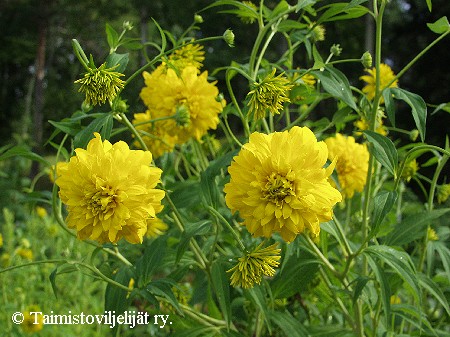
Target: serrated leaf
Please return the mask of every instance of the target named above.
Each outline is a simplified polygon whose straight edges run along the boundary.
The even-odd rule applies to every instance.
[[[398,194],[394,191],[383,191],[376,195],[374,199],[374,208],[372,222],[372,227],[370,232],[368,236],[371,238],[377,234],[379,226],[387,214],[388,214],[395,202]]]
[[[450,309],[449,304],[444,294],[440,288],[427,276],[423,274],[418,275],[419,279],[419,283],[421,287],[427,290],[429,294],[431,294],[442,306],[447,313],[447,314],[450,318]]]
[[[39,155],[33,152],[27,147],[23,145],[18,145],[11,148],[2,154],[0,156],[0,161],[13,157],[22,157],[30,160],[39,162],[45,165],[46,166],[50,166],[49,162]]]
[[[294,337],[309,337],[310,335],[305,327],[301,324],[299,320],[295,318],[287,311],[282,312],[274,311],[270,311],[269,316],[271,321],[276,325],[284,332],[285,336]]]
[[[212,266],[211,273],[211,278],[214,292],[218,301],[221,312],[229,328],[231,320],[230,290],[230,286],[228,278],[226,274],[224,266],[216,260]]]
[[[395,99],[402,100],[410,106],[412,110],[412,114],[417,128],[419,132],[422,142],[424,142],[426,130],[427,107],[425,101],[418,95],[405,90],[400,88],[388,88],[387,90],[393,95]]]
[[[374,146],[368,148],[373,154],[378,161],[396,178],[397,173],[398,159],[398,154],[394,144],[390,139],[382,135],[372,131],[366,130],[362,131],[366,136],[368,141]]]
[[[427,226],[435,220],[449,212],[450,208],[445,208],[441,209],[437,209],[427,212],[422,212],[417,214],[413,214],[402,220],[402,222],[396,226],[393,231],[389,233],[385,239],[385,244],[392,246],[401,246],[407,244],[424,236],[427,230]]]
[[[115,72],[124,73],[129,61],[129,53],[121,54],[116,53],[112,53],[107,56],[106,61],[106,66],[107,68],[111,68],[115,67],[114,70]]]
[[[106,30],[107,40],[108,44],[111,50],[113,50],[117,47],[119,36],[119,35],[115,29],[110,25],[107,23],[106,22],[105,32]]]
[[[428,23],[427,25],[430,30],[437,34],[442,34],[450,30],[450,24],[446,16],[444,16],[442,17],[433,23]]]
[[[136,276],[138,280],[138,284],[141,286],[144,286],[149,283],[152,277],[153,271],[160,265],[163,258],[165,254],[166,248],[166,241],[165,237],[160,237],[150,243],[145,249],[143,256],[136,262]]]
[[[340,99],[349,106],[356,111],[358,110],[351,91],[349,82],[345,75],[341,72],[335,68],[330,67],[326,66],[323,71],[314,70],[310,73],[320,80],[323,86],[324,90],[334,97]]]
[[[418,280],[414,266],[409,255],[403,251],[397,250],[391,247],[383,245],[375,245],[364,249],[363,253],[368,256],[379,259],[382,263],[383,262],[387,264],[409,285],[412,290],[411,292],[417,302],[419,302],[420,288]]]

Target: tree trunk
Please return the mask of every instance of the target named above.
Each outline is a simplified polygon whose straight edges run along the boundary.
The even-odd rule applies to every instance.
[[[46,58],[47,35],[48,27],[48,14],[47,1],[45,0],[41,0],[39,8],[41,14],[39,18],[38,27],[39,38],[35,66],[35,83],[34,98],[33,121],[32,137],[33,151],[38,154],[42,153],[43,133],[43,117],[44,95],[45,62]],[[39,166],[38,162],[33,162],[31,167],[30,176],[33,177],[39,172]]]

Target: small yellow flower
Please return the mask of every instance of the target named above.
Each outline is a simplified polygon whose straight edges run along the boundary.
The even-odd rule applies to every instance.
[[[0,234],[0,248],[4,247],[3,246],[3,236],[1,232]]]
[[[20,256],[25,259],[31,261],[33,260],[33,251],[29,248],[18,247],[15,252],[16,254],[16,255]]]
[[[42,330],[44,325],[44,319],[42,314],[40,313],[41,311],[38,306],[33,305],[28,307],[27,308],[23,314],[23,318],[24,318],[23,322],[21,323],[21,327],[24,332],[31,333],[37,332]]]
[[[390,304],[401,304],[401,302],[402,302],[400,297],[396,295],[392,295],[390,298]]]
[[[444,203],[449,198],[450,194],[450,184],[446,184],[438,186],[437,191],[437,199],[439,204]]]
[[[101,243],[110,242],[115,243],[123,237],[130,243],[142,243],[143,237],[147,231],[147,220],[156,216],[162,209],[161,201],[165,195],[164,191],[155,188],[160,181],[162,171],[158,168],[151,166],[152,158],[151,151],[131,150],[123,140],[113,144],[106,140],[102,142],[100,135],[96,132],[94,137],[89,143],[86,150],[79,148],[75,150],[76,155],[72,157],[68,163],[59,163],[57,167],[58,176],[56,183],[60,189],[59,194],[63,203],[67,205],[68,211],[67,222],[68,228],[75,228],[80,239],[92,239]]]
[[[123,87],[125,82],[118,77],[124,76],[125,75],[118,72],[112,71],[118,66],[111,68],[106,68],[106,63],[103,63],[99,68],[91,69],[86,73],[85,73],[83,78],[79,79],[74,82],[82,85],[78,91],[86,93],[85,102],[92,105],[103,104],[107,101],[112,101]]]
[[[158,236],[163,235],[164,233],[168,228],[168,226],[164,221],[157,217],[150,219],[147,220],[147,232],[145,236],[154,238]]]
[[[412,159],[414,160],[409,160],[405,165],[404,169],[402,173],[402,178],[407,182],[409,182],[416,174],[419,169],[419,165],[416,160],[417,159]]]
[[[234,267],[226,272],[232,273],[231,278],[231,286],[239,286],[246,289],[251,288],[256,284],[260,284],[263,276],[267,276],[271,277],[275,275],[275,269],[279,264],[278,260],[282,257],[280,255],[281,249],[276,249],[278,242],[268,247],[262,249],[263,243],[261,243],[255,250],[238,259],[238,263]]]
[[[178,49],[173,52],[169,57],[167,61],[161,65],[164,69],[164,73],[170,68],[174,68],[180,72],[188,66],[193,66],[197,68],[199,73],[201,71],[199,70],[203,65],[202,63],[205,59],[205,52],[202,45],[197,44],[193,43],[189,43],[184,45]]]
[[[250,135],[249,141],[234,158],[228,169],[231,181],[224,186],[226,205],[234,212],[238,212],[249,232],[256,237],[260,236],[269,237],[276,232],[280,233],[283,239],[288,242],[293,241],[298,234],[307,231],[313,238],[318,236],[320,232],[320,223],[332,219],[332,207],[343,198],[337,189],[331,186],[328,179],[334,168],[334,163],[324,169],[328,155],[328,151],[324,142],[318,142],[314,134],[309,128],[296,126],[288,131],[272,133],[268,135],[256,132]]]
[[[359,78],[367,83],[362,90],[367,96],[368,100],[373,100],[375,96],[376,84],[376,69],[374,66],[373,68],[364,70],[368,73],[368,75],[364,75]],[[380,90],[385,89],[390,82],[395,78],[395,75],[391,68],[387,65],[382,63],[380,65]],[[396,80],[388,86],[391,88],[398,87],[398,80]],[[381,97],[380,103],[384,103],[384,99]]]
[[[10,264],[11,257],[10,254],[7,253],[3,253],[0,257],[0,266],[3,268],[7,268]]]
[[[356,143],[354,138],[350,136],[345,136],[338,133],[333,137],[327,138],[325,142],[328,148],[328,157],[331,161],[337,159],[336,169],[339,183],[343,197],[352,198],[355,192],[360,192],[364,189],[368,169],[369,153],[365,144],[360,144]]]
[[[134,278],[131,278],[129,281],[128,287],[130,291],[127,294],[126,298],[128,298],[130,296],[131,292],[134,288],[135,282]]]
[[[435,230],[430,227],[429,226],[427,234],[429,242],[430,241],[437,241],[439,240],[439,236],[437,234]]]
[[[383,118],[382,114],[379,118],[377,115],[376,125],[375,128],[375,132],[385,136],[389,133],[388,132],[386,128],[383,124]],[[368,130],[369,128],[369,124],[365,118],[361,118],[361,119],[355,122],[354,121],[354,126],[359,130],[363,131],[364,130]],[[356,135],[359,136],[361,135],[361,132],[355,132]]]
[[[267,74],[265,78],[259,82],[254,82],[248,95],[249,99],[248,105],[250,108],[250,113],[253,113],[254,119],[260,119],[265,117],[267,111],[269,111],[272,115],[279,114],[282,109],[285,102],[290,102],[288,95],[290,90],[293,86],[283,73],[275,77],[276,69],[274,68],[270,74]]]
[[[42,207],[38,206],[36,208],[36,214],[41,218],[43,218],[47,217],[48,214],[46,209]]]

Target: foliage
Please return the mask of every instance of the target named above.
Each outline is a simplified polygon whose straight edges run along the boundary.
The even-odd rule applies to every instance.
[[[72,311],[104,311],[88,301],[88,294],[73,298],[60,290],[71,284],[66,275],[85,283],[86,275],[97,281],[86,286],[86,292],[96,292],[105,284],[104,310],[118,314],[130,310],[149,314],[158,324],[118,325],[106,330],[116,336],[443,336],[450,332],[450,231],[448,227],[448,201],[445,201],[446,185],[437,184],[450,155],[448,136],[444,148],[427,144],[427,105],[422,97],[394,84],[435,45],[450,34],[450,26],[446,17],[427,25],[437,35],[419,54],[410,56],[410,62],[389,80],[379,71],[382,63],[382,20],[390,5],[388,1],[374,1],[373,11],[365,7],[365,0],[325,3],[317,0],[280,1],[273,4],[218,0],[197,13],[191,25],[179,34],[172,34],[156,21],[151,21],[158,38],[145,42],[129,35],[133,28],[129,21],[119,27],[106,23],[107,56],[89,55],[76,38],[72,42],[75,55],[87,74],[96,74],[83,89],[86,96],[80,110],[61,120],[50,121],[53,131],[48,143],[56,150],[52,163],[70,161],[87,185],[93,176],[96,192],[86,188],[71,198],[61,198],[57,187],[70,173],[66,162],[55,167],[50,162],[22,145],[0,148],[0,161],[25,159],[41,163],[42,172],[33,180],[16,183],[15,188],[26,188],[27,202],[40,202],[52,207],[52,216],[25,228],[31,233],[56,222],[59,225],[49,254],[44,246],[51,240],[36,234],[31,246],[42,244],[42,251],[32,262],[23,264],[19,258],[1,266],[2,288],[13,273],[24,283],[26,273],[49,276],[49,282],[35,281],[28,297],[44,309],[57,311],[38,297],[40,284],[51,285],[56,295],[68,300]],[[146,216],[145,226],[140,218],[138,227],[148,232],[133,233],[135,243],[91,235],[95,225],[117,232],[117,228],[133,231],[126,222],[109,221],[123,204],[114,189],[132,178],[122,166],[111,166],[130,153],[139,158],[152,158],[147,151],[155,144],[170,144],[165,153],[154,155],[152,164],[163,171],[158,188],[166,193],[161,213],[160,206],[148,212],[149,205],[136,206],[137,212]],[[351,84],[341,66],[350,65],[362,74],[370,61],[368,54],[350,58],[341,57],[341,46],[334,44],[328,54],[319,46],[326,39],[326,24],[347,21],[369,15],[376,25],[372,96]],[[221,43],[220,48],[238,47],[236,31],[223,27],[224,35],[192,39],[192,32],[200,28],[204,17],[215,10],[242,21],[243,28],[250,25],[257,31],[248,56],[239,60],[226,60],[219,68],[200,70],[198,49],[186,47]],[[7,208],[0,231],[4,242],[2,252],[9,255],[15,247],[28,248],[20,227],[15,226],[12,213]],[[343,149],[343,154],[331,157],[326,144],[336,133],[365,144],[357,151],[368,151],[367,163],[354,165],[363,158]],[[403,102],[409,107],[415,130],[403,130],[396,125],[396,103]],[[412,162],[424,154],[433,157],[423,165],[434,168],[432,180],[418,173]],[[165,102],[167,109],[156,109],[158,106],[145,96],[164,91],[147,80],[153,75],[159,85],[170,85],[157,103]],[[146,89],[140,93],[145,104],[126,100],[127,89],[136,97],[136,82],[144,74]],[[11,289],[5,290],[8,305],[1,316],[23,308],[24,300],[13,302]],[[422,204],[412,197],[408,185],[411,179],[421,186],[426,203]],[[355,180],[354,172],[365,187],[346,194],[342,182]],[[36,192],[35,184],[49,174],[52,181],[49,191]],[[213,107],[206,117],[196,110],[199,102]],[[227,92],[219,94],[212,88],[221,77]],[[410,134],[410,144],[399,147],[399,134]],[[140,50],[146,63],[140,68],[132,61]],[[68,224],[77,219],[72,210],[77,207],[86,218],[78,218],[80,226]],[[332,117],[327,117],[320,111],[320,104],[332,107]],[[272,43],[284,41],[276,53],[267,54]],[[147,110],[147,121],[132,119],[133,115]],[[106,161],[101,155],[111,147],[116,151]],[[136,182],[127,187],[132,193],[141,193]],[[9,321],[8,330],[18,334],[20,329]],[[105,183],[99,164],[109,173]],[[206,84],[188,87],[199,78]],[[248,182],[248,185],[234,188],[236,181]],[[43,327],[42,335],[58,327]],[[194,59],[198,74],[192,71],[193,64],[185,65]],[[178,76],[180,84],[165,79]],[[54,254],[66,252],[61,258],[52,258]],[[146,170],[136,168],[136,177]],[[190,66],[190,77],[182,77]],[[203,126],[192,133],[192,125]],[[120,208],[121,216],[126,217],[127,211]],[[282,226],[289,226],[289,237]],[[217,105],[222,109],[217,120]],[[431,11],[432,1],[425,1]],[[93,226],[82,226],[84,220]],[[177,88],[186,84],[186,91]]]

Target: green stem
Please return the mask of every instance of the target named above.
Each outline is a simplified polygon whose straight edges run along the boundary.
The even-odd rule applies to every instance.
[[[336,276],[338,276],[338,272],[325,256],[324,256],[320,250],[308,235],[304,235],[304,236],[309,245],[319,258],[326,267]]]
[[[118,116],[120,117],[120,121],[124,123],[128,128],[134,136],[135,136],[143,150],[148,151],[148,147],[147,146],[143,140],[141,136],[137,130],[124,113],[119,113]]]
[[[246,252],[246,248],[241,239],[229,222],[214,208],[210,206],[207,206],[207,210],[213,215],[220,219],[222,222],[229,230],[233,236],[243,252]]]
[[[25,267],[36,265],[44,264],[63,263],[67,262],[67,260],[63,259],[49,259],[51,260],[47,260],[35,261],[18,265],[9,267],[4,269],[0,269],[0,274],[13,270]]]

